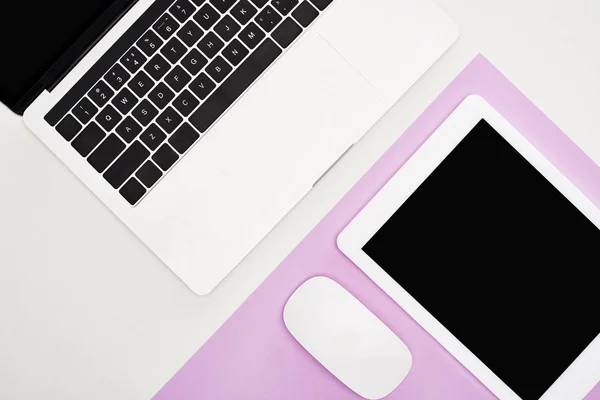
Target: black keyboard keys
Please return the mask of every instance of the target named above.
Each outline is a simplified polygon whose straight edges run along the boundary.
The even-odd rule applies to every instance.
[[[173,6],[168,11],[180,22],[184,22],[193,15],[196,9],[194,5],[193,5],[187,0],[177,0]]]
[[[188,21],[179,31],[177,35],[186,45],[190,47],[195,45],[202,36],[203,35],[203,31],[197,24],[192,21]]]
[[[208,61],[197,49],[193,49],[182,59],[181,64],[191,75],[197,75],[208,62]]]
[[[210,32],[199,42],[198,47],[207,58],[211,59],[222,49],[224,45],[223,41],[216,36],[213,32]]]
[[[104,78],[114,90],[119,90],[127,81],[132,76],[119,64],[115,64],[104,77]]]
[[[302,28],[291,18],[287,18],[273,31],[272,36],[273,38],[281,47],[286,48],[302,33]]]
[[[205,30],[209,29],[220,19],[220,14],[212,7],[208,4],[205,4],[194,16],[194,20]]]
[[[170,134],[183,122],[183,118],[171,107],[168,107],[164,112],[160,114],[156,121],[159,125],[166,133]]]
[[[227,75],[232,71],[232,67],[219,55],[207,68],[206,70],[213,79],[218,83],[224,80]]]
[[[72,111],[75,116],[84,124],[88,123],[94,115],[98,112],[98,108],[94,105],[93,105],[91,101],[84,97],[75,107]]]
[[[140,140],[152,151],[156,150],[161,143],[166,139],[166,134],[155,124],[151,124],[140,136]]]
[[[298,4],[300,0],[272,0],[271,3],[281,14],[285,16],[291,12]]]
[[[140,49],[149,57],[151,56],[162,46],[163,42],[152,30],[149,30],[137,41],[136,46]]]
[[[224,13],[232,7],[236,0],[210,0],[210,3],[222,13]]]
[[[144,100],[133,110],[132,115],[141,125],[146,126],[155,118],[158,113],[158,111],[148,100]]]
[[[137,97],[128,89],[124,87],[117,95],[113,100],[112,103],[123,115],[127,114],[137,103],[138,101]]]
[[[100,144],[88,158],[90,164],[98,173],[102,173],[116,158],[125,148],[126,146],[115,134],[111,134]]]
[[[174,100],[173,105],[182,115],[187,117],[194,109],[198,106],[199,102],[188,90],[185,90]]]
[[[120,121],[122,118],[121,114],[110,105],[108,105],[100,112],[96,118],[96,121],[108,132],[112,130]]]
[[[191,81],[191,77],[182,67],[178,65],[165,77],[165,81],[175,92],[179,92]]]
[[[165,14],[153,25],[153,29],[165,40],[171,37],[177,30],[180,26],[178,22],[173,19],[169,14]]]
[[[95,104],[99,107],[103,107],[109,100],[114,94],[114,92],[107,84],[100,80],[90,91],[88,95]]]
[[[185,153],[200,137],[200,135],[193,127],[186,123],[185,123],[173,134],[169,140],[169,143],[181,154]]]
[[[311,1],[318,9],[322,11],[326,9],[333,1],[334,0],[311,0]]]
[[[136,175],[137,179],[143,183],[147,188],[150,188],[161,178],[162,174],[161,170],[151,161],[147,161],[137,172]]]
[[[67,141],[71,141],[77,134],[81,130],[82,126],[72,115],[68,114],[56,127],[56,129]]]
[[[146,61],[147,59],[142,53],[141,51],[134,47],[133,47],[121,58],[121,62],[129,72],[134,73],[138,71]]]
[[[171,101],[175,96],[173,92],[167,87],[165,83],[161,82],[151,91],[148,97],[159,109],[165,108]]]
[[[119,125],[116,129],[117,134],[124,140],[129,143],[135,139],[139,134],[142,130],[142,128],[132,117],[128,116]]]
[[[249,22],[252,18],[257,13],[257,9],[247,0],[241,0],[231,9],[230,13],[240,24],[244,25]]]
[[[230,16],[226,14],[219,22],[214,29],[219,36],[226,42],[230,41],[241,29],[240,25]]]
[[[154,82],[145,72],[141,71],[129,82],[128,86],[138,97],[142,97],[151,90],[154,85]]]
[[[240,33],[239,38],[242,42],[251,49],[254,49],[266,36],[264,32],[255,24],[252,22]]]
[[[172,167],[174,163],[178,160],[179,156],[169,145],[163,144],[155,153],[151,159],[164,171],[166,171]]]
[[[247,56],[249,52],[243,44],[239,40],[235,39],[224,49],[223,54],[232,65],[236,66]]]
[[[106,134],[98,125],[93,122],[91,122],[73,141],[71,144],[74,149],[83,157],[87,157],[88,154],[105,138]]]
[[[190,117],[190,123],[202,133],[206,132],[211,125],[232,105],[235,101],[278,57],[282,52],[279,46],[268,37],[221,85],[215,91]]]
[[[216,88],[216,84],[204,73],[202,73],[190,84],[190,88],[196,96],[202,100],[206,99],[211,92]]]
[[[134,178],[131,178],[123,187],[119,192],[131,205],[135,205],[143,196],[146,192],[145,188]]]
[[[116,189],[120,187],[139,167],[148,157],[150,153],[142,143],[138,141],[135,141],[112,165],[103,175],[106,180]]]
[[[319,13],[307,0],[305,0],[293,11],[292,15],[303,27],[307,27],[318,17]]]
[[[282,19],[282,18],[271,6],[267,6],[261,11],[255,19],[256,23],[264,30],[267,32],[271,32],[277,25]]]
[[[158,81],[170,70],[171,66],[160,54],[156,54],[148,63],[144,68],[147,73],[155,80]]]
[[[254,5],[259,8],[261,8],[269,1],[267,0],[251,0]]]
[[[181,41],[174,37],[162,48],[161,52],[163,56],[173,64],[177,63],[186,53],[187,49],[185,45],[181,43]]]

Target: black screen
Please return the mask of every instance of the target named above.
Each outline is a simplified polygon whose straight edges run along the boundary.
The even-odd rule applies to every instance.
[[[3,5],[2,13],[3,21],[0,25],[0,53],[1,57],[0,68],[0,101],[12,108],[15,104],[42,76],[65,51],[115,0],[76,0],[32,1],[12,0]]]
[[[569,366],[600,332],[598,280],[596,279],[600,249],[600,231],[483,119],[362,249],[516,393],[525,400],[538,399]]]

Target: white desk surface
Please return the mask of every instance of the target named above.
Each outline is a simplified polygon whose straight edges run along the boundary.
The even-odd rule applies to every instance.
[[[103,399],[148,399],[159,390],[186,360],[204,343],[356,181],[478,52],[482,52],[596,161],[600,164],[600,2],[596,0],[437,0],[462,27],[462,38],[251,254],[209,297],[196,297],[118,221],[25,127],[20,119],[0,106],[0,399]]]

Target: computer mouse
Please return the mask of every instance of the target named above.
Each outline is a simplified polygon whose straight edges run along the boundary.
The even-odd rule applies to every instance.
[[[307,281],[296,290],[285,305],[283,316],[285,325],[293,337],[321,364],[350,389],[363,398],[371,400],[380,399],[388,395],[398,387],[408,374],[412,365],[412,355],[405,343],[356,298],[335,281],[325,277],[316,277]]]

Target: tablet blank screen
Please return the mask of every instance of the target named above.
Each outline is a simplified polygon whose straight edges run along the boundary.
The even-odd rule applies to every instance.
[[[600,286],[597,280],[600,252],[600,231],[483,119],[384,225],[364,247],[364,251],[516,393],[525,400],[538,399],[569,366],[600,332]]]

